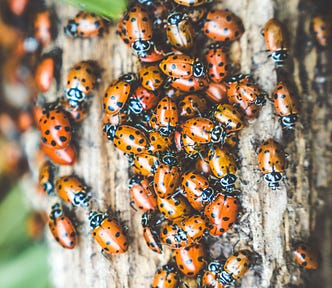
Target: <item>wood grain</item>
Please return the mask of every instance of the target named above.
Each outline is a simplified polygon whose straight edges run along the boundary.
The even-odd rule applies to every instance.
[[[264,38],[259,34],[266,21],[275,15],[286,24],[290,35],[291,48],[287,69],[298,90],[301,103],[301,120],[292,134],[282,130],[272,104],[268,102],[257,119],[241,132],[239,158],[242,195],[240,199],[242,212],[234,228],[221,238],[211,241],[210,252],[214,257],[230,255],[233,245],[237,249],[244,248],[252,250],[256,256],[255,264],[237,287],[286,287],[291,284],[312,287],[310,283],[319,279],[320,287],[328,287],[326,283],[331,283],[331,276],[328,270],[331,265],[331,257],[324,255],[321,270],[310,274],[301,271],[291,260],[291,248],[297,241],[308,240],[331,252],[330,241],[321,238],[331,239],[330,230],[331,222],[325,217],[332,199],[330,189],[332,180],[331,141],[332,123],[330,114],[331,96],[331,59],[323,52],[310,45],[309,28],[311,5],[303,5],[304,0],[287,1],[283,0],[235,0],[216,1],[218,7],[229,8],[242,18],[246,31],[239,44],[235,43],[232,58],[238,61],[242,73],[250,73],[270,95],[276,84],[274,65],[265,52]],[[149,287],[156,269],[169,260],[169,251],[160,257],[148,249],[142,238],[142,229],[140,223],[141,214],[132,210],[129,205],[127,160],[103,139],[101,128],[102,111],[101,102],[103,91],[112,80],[124,73],[137,70],[140,65],[116,34],[113,25],[106,37],[91,40],[69,39],[60,32],[55,44],[63,48],[63,88],[67,70],[77,61],[87,59],[96,60],[104,70],[99,87],[94,93],[90,114],[78,131],[79,161],[71,168],[60,168],[61,175],[72,172],[84,178],[93,193],[92,209],[106,210],[109,206],[129,228],[130,246],[128,253],[112,257],[110,262],[99,253],[100,249],[89,234],[88,211],[76,208],[75,212],[80,224],[79,246],[73,252],[62,249],[49,237],[52,286],[61,288],[66,287]],[[286,184],[276,191],[268,189],[259,172],[256,157],[257,145],[270,136],[281,142],[289,155]],[[60,22],[60,30],[66,19],[75,15],[77,10],[63,4],[56,4]]]

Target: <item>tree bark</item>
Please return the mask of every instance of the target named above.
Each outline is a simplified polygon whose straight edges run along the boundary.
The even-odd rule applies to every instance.
[[[314,3],[303,0],[233,0],[215,1],[217,7],[228,8],[242,18],[246,31],[239,43],[233,45],[232,58],[241,68],[241,73],[250,73],[270,96],[276,84],[276,75],[273,61],[266,56],[264,38],[259,34],[267,20],[276,15],[287,27],[291,44],[287,68],[289,77],[296,85],[301,103],[300,120],[294,132],[288,133],[282,130],[278,118],[274,113],[273,103],[268,102],[261,112],[259,118],[241,132],[239,158],[241,186],[241,214],[233,229],[210,244],[210,254],[215,257],[229,256],[234,245],[236,250],[242,248],[249,249],[255,253],[255,262],[238,287],[287,287],[293,286],[316,287],[312,283],[319,283],[319,287],[327,287],[332,280],[330,271],[331,263],[331,223],[328,216],[331,206],[331,193],[329,188],[332,181],[331,141],[332,121],[330,114],[331,102],[331,58],[326,52],[313,46],[309,30],[309,23]],[[89,115],[78,132],[79,160],[72,168],[60,168],[61,175],[73,172],[82,177],[92,189],[93,194],[92,209],[119,211],[119,217],[128,227],[130,242],[129,252],[114,256],[109,261],[99,253],[100,249],[89,234],[88,211],[81,209],[74,210],[80,225],[79,245],[72,251],[63,250],[49,235],[51,277],[54,287],[150,287],[156,269],[168,261],[170,250],[160,256],[150,251],[144,242],[140,223],[141,213],[131,209],[128,188],[128,165],[125,157],[103,138],[101,126],[102,114],[101,102],[104,91],[111,81],[126,72],[138,71],[139,63],[115,32],[115,26],[111,26],[109,33],[102,38],[86,40],[66,38],[61,31],[67,19],[74,16],[78,10],[63,4],[56,4],[60,22],[60,32],[55,44],[63,49],[62,87],[65,87],[66,73],[73,64],[80,60],[95,59],[104,69],[99,87],[94,94]],[[258,143],[271,136],[285,146],[288,157],[287,179],[280,189],[273,191],[268,188],[258,169],[256,152]],[[321,268],[317,272],[306,273],[293,263],[291,253],[294,243],[299,241],[308,241],[320,247],[323,256]]]

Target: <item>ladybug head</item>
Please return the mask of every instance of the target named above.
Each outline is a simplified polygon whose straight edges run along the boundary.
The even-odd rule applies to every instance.
[[[105,215],[103,213],[95,211],[91,211],[88,218],[90,223],[90,227],[93,229],[99,226],[100,226],[101,222],[105,219]]]
[[[147,40],[143,40],[139,39],[140,40],[136,40],[132,45],[133,50],[136,52],[138,58],[144,58],[149,54],[150,54],[153,48],[152,42]]]
[[[223,188],[228,192],[233,190],[235,185],[234,186],[236,179],[237,181],[237,176],[233,174],[227,174],[227,175],[220,179],[220,183]]]
[[[77,24],[74,20],[70,19],[72,20],[69,20],[67,26],[64,27],[64,31],[65,35],[69,36],[70,37],[76,37],[78,36],[77,31]]]
[[[59,203],[54,204],[51,208],[50,219],[54,220],[61,216],[63,213],[62,209],[61,208]]]
[[[199,78],[205,75],[206,73],[206,69],[204,65],[199,61],[195,61],[193,64],[193,76],[197,78]]]
[[[175,12],[171,14],[170,14],[167,19],[167,23],[171,25],[176,25],[180,22],[182,21],[183,17],[183,15],[181,13]]]
[[[91,198],[91,194],[84,191],[83,192],[79,192],[75,194],[73,201],[73,205],[75,206],[84,207],[88,207],[89,205],[89,201]]]
[[[136,115],[140,115],[143,111],[143,107],[141,102],[140,101],[140,100],[135,97],[131,97],[129,100],[129,102],[128,106],[130,111]]]
[[[295,123],[297,122],[298,118],[299,117],[295,114],[290,114],[290,115],[282,117],[281,118],[281,122],[283,127],[287,129],[294,129],[295,127]]]
[[[225,131],[220,125],[218,125],[214,127],[211,132],[211,142],[214,143],[224,143],[225,138],[227,133]]]
[[[273,60],[278,68],[283,67],[284,63],[288,56],[288,51],[284,49],[282,49],[277,51],[276,51],[271,54],[271,56]]]
[[[211,187],[209,187],[205,189],[202,192],[202,202],[211,202],[215,195],[215,192],[213,188]]]
[[[167,264],[162,266],[162,270],[163,270],[169,273],[179,273],[176,271],[178,271],[173,263],[170,262],[168,263]]]
[[[119,81],[124,81],[129,83],[137,81],[137,78],[135,73],[127,73],[125,74],[120,77],[119,76]]]
[[[283,179],[283,174],[279,172],[273,171],[271,173],[265,174],[264,178],[268,183],[268,187],[272,189],[272,190],[276,190],[279,186],[279,182]]]
[[[174,166],[178,165],[178,161],[177,156],[173,153],[168,151],[168,152],[165,153],[160,156],[160,158],[161,162],[165,164],[166,165],[170,166]]]
[[[218,281],[223,285],[227,287],[232,286],[234,286],[235,280],[232,276],[232,272],[231,274],[227,272],[224,269],[218,276]]]
[[[116,126],[108,123],[104,125],[103,130],[103,131],[106,135],[109,141],[113,141],[117,127],[118,126]]]
[[[256,100],[255,103],[257,105],[261,106],[265,105],[266,101],[265,96],[265,94],[263,93],[258,95]]]
[[[213,261],[209,263],[207,269],[207,270],[218,274],[222,272],[220,271],[224,270],[222,269],[222,265],[219,262],[215,261]]]
[[[79,103],[85,102],[86,100],[86,94],[82,92],[82,91],[75,87],[76,88],[73,88],[67,89],[66,94],[67,99],[69,100],[69,104],[73,107],[77,107]]]
[[[138,174],[134,175],[134,176],[130,178],[129,183],[129,188],[130,188],[134,185],[139,183],[144,179],[143,176],[142,176]]]

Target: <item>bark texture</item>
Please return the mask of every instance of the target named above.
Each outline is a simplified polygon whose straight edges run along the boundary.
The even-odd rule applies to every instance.
[[[215,257],[222,255],[228,256],[235,243],[235,249],[246,248],[255,252],[255,264],[237,287],[318,287],[312,284],[318,282],[320,287],[328,287],[331,282],[331,245],[331,221],[328,216],[331,206],[331,194],[332,170],[331,145],[332,119],[330,115],[331,103],[331,56],[314,46],[309,31],[310,18],[314,12],[313,7],[322,6],[323,1],[313,3],[303,0],[236,0],[215,1],[219,7],[228,8],[242,18],[246,31],[239,43],[233,44],[233,58],[242,73],[250,73],[270,95],[276,84],[275,66],[264,51],[265,44],[260,32],[267,20],[275,16],[286,24],[291,45],[287,70],[289,78],[296,84],[301,105],[300,120],[294,132],[288,133],[282,130],[272,104],[268,102],[260,114],[259,118],[241,133],[239,158],[242,195],[240,199],[242,211],[234,228],[220,239],[214,239],[210,246],[210,253]],[[60,21],[59,25],[60,33],[55,43],[63,49],[62,83],[64,88],[66,73],[76,61],[91,59],[98,61],[104,69],[99,89],[95,91],[89,116],[78,131],[79,161],[71,168],[60,168],[61,175],[72,172],[84,178],[93,193],[92,209],[119,211],[118,216],[128,227],[130,238],[130,248],[126,254],[112,257],[110,262],[99,253],[100,249],[89,234],[88,212],[83,209],[74,209],[80,225],[79,246],[72,251],[63,250],[49,236],[51,272],[54,287],[125,287],[137,288],[150,286],[156,269],[168,261],[169,252],[159,256],[149,250],[144,242],[140,223],[141,213],[131,209],[129,203],[127,160],[103,139],[101,127],[102,113],[101,104],[103,93],[111,80],[126,72],[137,71],[139,63],[115,33],[115,26],[111,27],[109,33],[101,39],[81,40],[72,40],[64,36],[61,29],[67,18],[74,16],[77,10],[63,4],[56,4]],[[258,169],[256,153],[259,143],[270,136],[280,141],[288,154],[287,179],[280,189],[273,191],[268,188]],[[320,248],[323,256],[320,270],[312,273],[303,272],[292,260],[291,251],[294,244],[299,241],[309,241]]]

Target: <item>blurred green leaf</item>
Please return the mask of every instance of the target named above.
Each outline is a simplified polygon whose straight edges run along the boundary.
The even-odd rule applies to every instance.
[[[47,249],[45,245],[34,245],[27,249],[16,257],[12,258],[11,261],[0,262],[0,287],[7,288],[43,288],[50,287],[48,279]]]
[[[100,15],[103,15],[109,18],[115,19],[119,18],[122,13],[125,9],[127,5],[127,0],[61,0],[71,4],[77,6],[81,9],[93,12]]]

